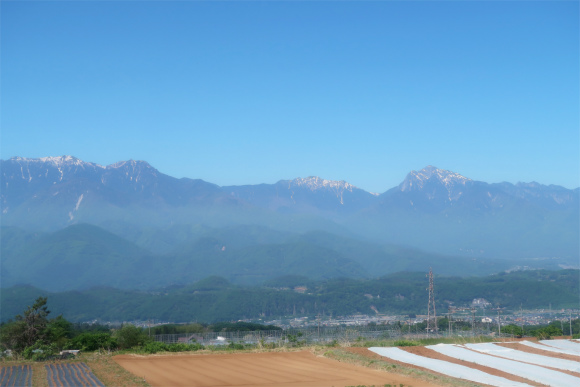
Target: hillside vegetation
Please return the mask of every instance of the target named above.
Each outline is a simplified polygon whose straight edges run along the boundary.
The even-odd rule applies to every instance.
[[[278,277],[289,275],[305,276],[315,280],[326,280],[334,278],[349,278],[370,279],[398,272],[422,270],[426,272],[431,267],[439,275],[456,276],[486,275],[499,272],[518,266],[528,266],[532,268],[557,269],[564,261],[557,259],[490,259],[440,255],[397,245],[375,243],[362,239],[320,231],[313,231],[300,234],[276,231],[262,226],[230,226],[222,228],[175,226],[158,232],[129,229],[125,231],[132,241],[93,225],[79,224],[51,233],[33,233],[11,227],[2,227],[2,286],[29,285],[50,291],[82,290],[97,286],[146,290],[173,285],[185,285],[213,275],[218,275],[235,284],[258,285]],[[151,253],[146,246],[156,246],[165,253]]]
[[[185,286],[174,286],[146,292],[103,288],[52,293],[29,286],[19,286],[3,289],[1,295],[2,317],[4,321],[14,317],[29,300],[40,296],[49,297],[49,307],[56,313],[72,321],[123,321],[152,319],[177,322],[197,321],[202,322],[227,321],[256,318],[276,318],[295,315],[327,315],[374,314],[372,307],[385,314],[426,314],[427,300],[427,280],[424,273],[409,272],[392,274],[372,280],[346,278],[317,281],[300,276],[286,277],[269,281],[265,287],[236,285],[221,277],[213,277]],[[554,308],[577,307],[579,288],[579,270],[545,271],[537,270],[467,278],[437,276],[435,280],[437,309],[445,311],[450,303],[456,306],[467,306],[475,298],[484,298],[495,307],[499,305],[508,309],[531,308]],[[303,294],[293,290],[297,286],[307,287]]]

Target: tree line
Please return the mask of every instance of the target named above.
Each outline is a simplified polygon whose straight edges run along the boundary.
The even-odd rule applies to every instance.
[[[0,324],[0,348],[2,353],[33,360],[42,360],[52,358],[64,350],[76,350],[87,351],[108,350],[106,351],[137,349],[151,354],[162,350],[171,351],[184,351],[202,349],[200,344],[173,344],[169,345],[154,342],[152,338],[156,334],[179,333],[191,333],[269,330],[280,330],[281,328],[270,325],[265,325],[243,322],[224,322],[213,324],[170,324],[153,327],[149,329],[140,328],[130,324],[125,324],[115,328],[99,324],[73,323],[67,320],[61,315],[54,318],[49,317],[51,311],[47,308],[48,297],[38,297],[31,306],[27,307],[22,314],[17,315],[14,320]]]

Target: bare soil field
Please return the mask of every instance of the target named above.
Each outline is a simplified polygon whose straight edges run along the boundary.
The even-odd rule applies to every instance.
[[[146,356],[124,355],[115,356],[113,359],[124,368],[134,374],[145,379],[148,384],[155,387],[212,387],[216,386],[227,387],[242,386],[295,387],[338,387],[364,385],[382,385],[389,384],[399,386],[427,387],[436,386],[425,381],[345,363],[315,355],[308,351],[292,352],[239,353],[235,354],[203,354],[167,356]]]

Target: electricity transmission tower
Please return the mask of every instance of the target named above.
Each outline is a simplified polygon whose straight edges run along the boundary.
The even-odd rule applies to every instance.
[[[435,304],[434,290],[433,273],[431,267],[427,276],[429,279],[429,288],[427,289],[429,293],[427,325],[426,330],[428,334],[432,331],[438,332]],[[434,322],[433,327],[431,327],[431,315],[433,315]]]

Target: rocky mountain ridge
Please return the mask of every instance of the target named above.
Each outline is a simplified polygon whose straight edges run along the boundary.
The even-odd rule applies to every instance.
[[[418,171],[411,171],[400,185],[378,195],[360,189],[344,181],[334,181],[312,176],[268,184],[222,187],[199,179],[175,178],[162,173],[144,161],[122,161],[106,166],[85,162],[71,156],[31,159],[17,157],[1,161],[0,187],[1,191],[2,225],[50,231],[78,223],[88,223],[107,228],[148,227],[164,227],[174,224],[200,224],[219,227],[231,224],[258,224],[281,230],[301,231],[318,230],[359,235],[383,242],[402,244],[448,254],[461,254],[468,251],[481,255],[544,256],[578,255],[579,189],[570,190],[559,186],[534,183],[488,183],[472,180],[459,174],[430,166]]]

